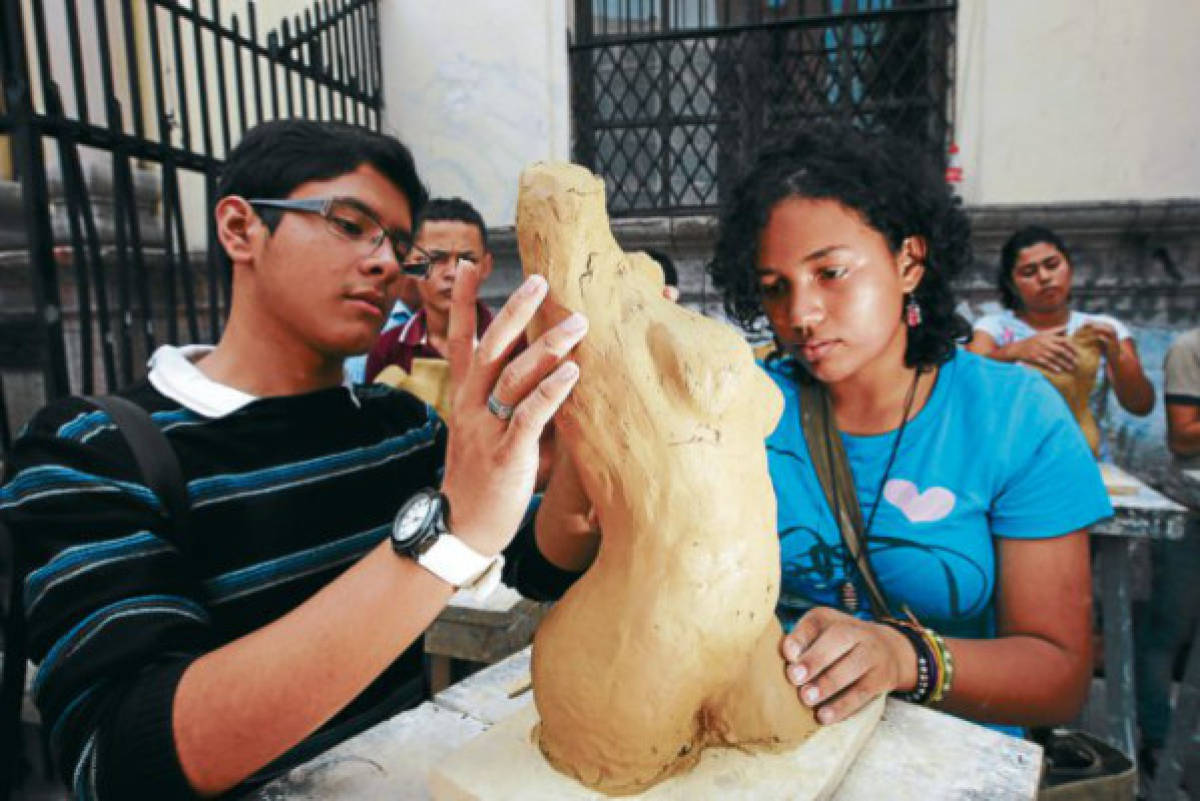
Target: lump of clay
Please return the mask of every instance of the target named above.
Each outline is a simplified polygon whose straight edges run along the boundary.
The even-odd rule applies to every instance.
[[[1051,372],[1037,367],[1065,399],[1094,454],[1099,455],[1100,432],[1089,405],[1089,399],[1100,363],[1101,347],[1098,336],[1093,329],[1085,326],[1076,331],[1070,339],[1076,353],[1076,364],[1073,372]]]
[[[410,371],[406,372],[397,365],[391,365],[382,370],[375,379],[375,383],[382,383],[396,388],[405,390],[432,406],[443,420],[449,419],[451,404],[448,362],[443,359],[417,357],[412,360]]]
[[[773,494],[763,443],[782,411],[781,395],[754,363],[749,346],[731,329],[661,298],[662,274],[645,254],[621,252],[608,227],[602,182],[578,166],[539,163],[521,176],[517,224],[521,259],[526,272],[546,276],[551,292],[533,325],[533,336],[576,310],[588,316],[589,332],[575,353],[582,376],[556,420],[559,439],[568,448],[599,519],[603,539],[595,563],[545,618],[535,637],[532,670],[536,705],[540,714],[539,745],[552,766],[610,795],[636,792],[694,764],[704,746],[717,745],[778,749],[799,743],[818,727],[786,679],[778,649],[782,630],[773,614],[781,576]]]

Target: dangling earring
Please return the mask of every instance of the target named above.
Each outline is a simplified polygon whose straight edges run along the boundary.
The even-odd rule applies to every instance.
[[[908,327],[913,328],[918,327],[922,322],[922,315],[921,308],[914,295],[910,293],[907,297],[905,308],[905,320]]]

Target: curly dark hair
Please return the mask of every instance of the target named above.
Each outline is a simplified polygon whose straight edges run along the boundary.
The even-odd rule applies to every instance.
[[[1024,305],[1015,286],[1012,275],[1020,251],[1037,244],[1048,244],[1056,248],[1063,256],[1067,263],[1071,263],[1070,253],[1063,241],[1050,229],[1035,225],[1031,225],[1022,228],[1012,234],[1002,247],[996,278],[996,283],[1003,307],[1015,311],[1023,311]]]
[[[951,359],[957,343],[970,339],[970,325],[957,313],[951,282],[972,260],[969,223],[958,198],[949,191],[943,176],[922,149],[904,139],[866,134],[848,125],[828,124],[812,127],[763,148],[749,172],[738,183],[724,206],[714,258],[705,268],[723,294],[726,313],[751,334],[764,329],[764,316],[756,270],[760,236],[775,205],[786,198],[831,199],[856,212],[897,251],[906,237],[923,236],[928,246],[923,278],[913,293],[922,311],[922,324],[910,330],[904,362],[911,367],[931,367]]]

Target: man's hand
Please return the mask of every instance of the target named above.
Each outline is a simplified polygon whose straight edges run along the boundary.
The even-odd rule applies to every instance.
[[[481,274],[474,264],[459,267],[452,294],[447,350],[454,397],[450,418],[445,473],[441,491],[450,499],[450,530],[480,552],[490,554],[499,552],[510,542],[527,510],[539,464],[539,439],[544,428],[569,394],[578,377],[578,365],[564,359],[586,333],[587,323],[583,315],[573,314],[544,334],[510,363],[505,363],[546,294],[548,286],[542,276],[530,276],[506,303],[477,344],[475,304]],[[502,406],[512,408],[511,419],[505,420],[488,408],[489,395]]]
[[[1073,344],[1067,336],[1065,328],[1039,333],[1020,342],[1015,349],[1018,360],[1040,367],[1048,371],[1058,373],[1072,372],[1076,365],[1077,353]]]

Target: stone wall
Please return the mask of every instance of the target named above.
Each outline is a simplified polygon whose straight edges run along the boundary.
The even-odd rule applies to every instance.
[[[1019,227],[1035,223],[1055,230],[1071,249],[1075,276],[1074,304],[1081,310],[1113,314],[1131,327],[1147,374],[1158,390],[1159,402],[1149,418],[1137,418],[1124,413],[1110,396],[1102,421],[1114,460],[1155,481],[1166,465],[1165,428],[1161,399],[1163,355],[1175,335],[1200,323],[1200,198],[1149,202],[983,206],[966,209],[972,221],[975,255],[973,267],[956,282],[968,320],[999,307],[994,281],[1001,247],[1006,238]],[[683,303],[712,316],[722,316],[721,299],[702,268],[712,255],[717,228],[713,216],[614,220],[614,232],[625,249],[658,248],[674,257],[680,276]],[[484,291],[487,301],[496,305],[518,284],[520,272],[513,229],[496,229],[491,235],[498,264]]]
[[[968,209],[974,228],[975,262],[958,283],[965,316],[972,318],[995,307],[997,296],[993,282],[1000,247],[1009,234],[1019,226],[1035,223],[1055,229],[1071,248],[1075,274],[1075,301],[1077,308],[1114,314],[1132,327],[1148,374],[1161,392],[1161,360],[1174,334],[1200,323],[1200,198],[1157,202],[1031,206],[983,206]],[[0,325],[0,370],[10,426],[14,432],[42,402],[39,347],[24,339],[36,331],[19,200],[15,185],[0,183]],[[702,268],[712,254],[717,225],[713,216],[619,219],[612,224],[618,240],[628,251],[650,247],[666,251],[677,261],[683,303],[708,315],[722,317],[721,300]],[[1109,435],[1116,460],[1153,479],[1165,465],[1162,403],[1147,419],[1127,416],[1112,402],[1102,422]],[[139,177],[139,217],[147,244],[145,252],[156,314],[152,318],[160,342],[166,336],[160,220],[154,175]],[[511,227],[490,231],[497,266],[483,293],[486,302],[497,307],[521,280],[515,233]],[[73,387],[80,386],[79,316],[76,287],[68,251],[59,250],[59,273]],[[97,199],[97,217],[103,241],[112,243],[111,209],[104,206],[108,176],[101,169],[89,176]],[[193,288],[203,313],[208,301],[203,254],[193,254]],[[54,211],[56,237],[66,242],[65,214],[57,202]],[[110,298],[117,298],[111,244],[104,249],[109,266]],[[145,352],[137,335],[133,354],[138,374]],[[207,319],[201,318],[201,340],[208,339]],[[176,316],[185,340],[187,329],[181,311]],[[135,329],[144,323],[135,307]]]

